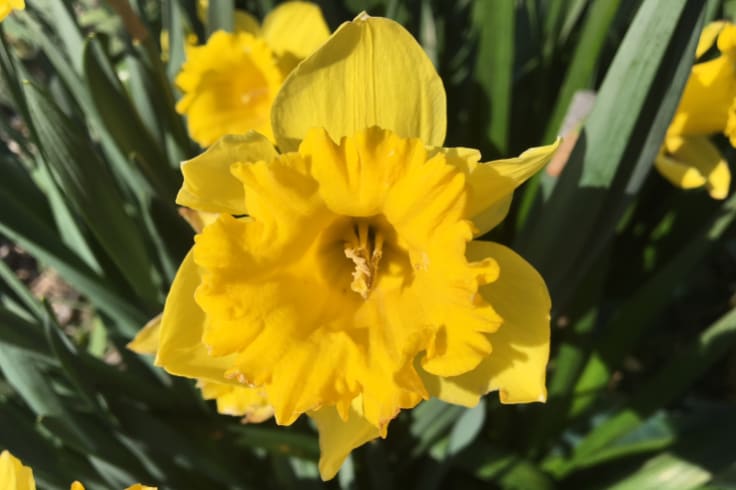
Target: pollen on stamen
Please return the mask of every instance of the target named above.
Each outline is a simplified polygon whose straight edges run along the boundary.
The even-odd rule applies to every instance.
[[[366,300],[375,282],[379,264],[383,254],[383,250],[384,239],[382,234],[374,229],[366,222],[360,222],[353,228],[353,235],[351,239],[345,243],[344,253],[354,264],[355,268],[352,274],[353,279],[350,286],[353,291],[359,294]]]
[[[229,369],[224,374],[225,379],[235,379],[239,383],[246,386],[251,387],[255,387],[255,385],[249,382],[247,378],[244,373],[237,369]]]

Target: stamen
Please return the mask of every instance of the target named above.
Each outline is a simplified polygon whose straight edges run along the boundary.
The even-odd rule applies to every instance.
[[[247,105],[251,103],[254,103],[268,95],[268,87],[259,87],[246,91],[242,92],[240,97],[240,101],[242,105]]]
[[[384,238],[380,231],[376,230],[364,221],[360,221],[355,226],[353,230],[354,233],[352,239],[346,242],[344,246],[344,250],[345,256],[353,261],[355,269],[352,273],[353,280],[351,283],[351,289],[359,294],[366,300],[374,284],[377,274],[380,261],[382,257],[382,249],[384,242]]]

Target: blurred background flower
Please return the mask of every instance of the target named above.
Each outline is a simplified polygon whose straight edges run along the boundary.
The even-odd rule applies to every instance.
[[[696,59],[702,59],[716,43],[719,51],[715,58],[696,63],[693,67],[680,102],[668,131],[663,147],[655,162],[656,168],[667,180],[684,189],[706,187],[713,199],[724,199],[728,195],[731,177],[729,166],[715,145],[709,141],[708,134],[721,133],[728,137],[732,145],[736,144],[736,26],[728,22],[712,22],[702,31],[696,50]]]
[[[175,106],[178,112],[186,115],[189,131],[193,139],[205,148],[226,134],[241,134],[253,129],[271,138],[270,109],[283,80],[296,65],[327,39],[329,30],[317,5],[307,2],[287,2],[280,5],[267,15],[262,25],[252,16],[244,12],[236,12],[234,34],[223,31],[214,32],[203,46],[187,45],[185,49],[185,61],[174,82],[184,95]]]

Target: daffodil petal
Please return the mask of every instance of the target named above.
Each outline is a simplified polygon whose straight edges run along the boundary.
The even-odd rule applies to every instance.
[[[717,44],[718,50],[730,57],[734,56],[734,51],[736,48],[736,25],[727,21],[718,34]]]
[[[0,21],[1,21],[14,10],[21,10],[25,8],[25,4],[24,0],[3,0],[0,4]]]
[[[127,344],[127,348],[139,354],[146,354],[151,355],[155,354],[158,348],[160,335],[160,330],[162,314],[159,314],[148,322],[138,333],[132,341]]]
[[[179,215],[183,217],[196,233],[200,233],[206,226],[214,222],[220,214],[218,213],[214,213],[199,211],[185,207],[179,207]]]
[[[194,293],[200,283],[200,277],[191,250],[183,261],[172,284],[163,311],[160,329],[160,339],[155,364],[164,368],[171,374],[193,378],[199,378],[222,383],[227,381],[224,377],[224,372],[233,362],[233,356],[211,357],[202,341],[205,318],[204,313],[194,300]]]
[[[730,143],[732,147],[736,148],[736,99],[735,97],[729,108],[728,113],[726,126],[724,129],[724,133],[726,137],[728,137]]]
[[[727,196],[730,185],[730,170],[727,163],[713,143],[706,136],[675,137],[671,136],[666,139],[665,144],[668,155],[659,157],[655,163],[658,170],[672,183],[685,189],[694,188],[705,185],[713,199],[722,199]]]
[[[2,487],[11,490],[36,490],[35,482],[31,468],[23,465],[20,460],[15,457],[8,451],[4,450],[0,455],[0,483]]]
[[[420,46],[402,26],[390,19],[370,17],[362,13],[354,21],[345,23],[314,53],[306,59],[289,75],[275,100],[271,115],[274,135],[281,151],[294,151],[311,127],[324,127],[334,141],[375,125],[390,130],[403,137],[418,137],[430,146],[440,146],[444,140],[446,128],[446,98],[442,82],[431,62]]]
[[[728,119],[729,110],[736,96],[736,66],[732,58],[726,55],[722,55],[704,62],[698,63],[693,66],[678,107],[668,130],[668,135],[703,135],[721,132],[725,129]],[[725,28],[719,36],[719,40],[724,37]]]
[[[479,151],[463,148],[438,148],[431,151],[445,153],[448,162],[465,172],[470,189],[467,214],[476,227],[476,236],[481,235],[489,231],[504,219],[508,211],[514,189],[540,170],[551,160],[562,140],[558,139],[555,143],[546,146],[531,148],[515,158],[492,161],[487,163],[478,163],[480,156]]]
[[[181,168],[184,179],[183,185],[178,194],[176,202],[180,205],[205,212],[234,214],[238,215],[247,214],[243,184],[229,172],[231,165],[237,162],[246,162],[269,161],[276,157],[277,153],[270,141],[263,135],[251,131],[244,135],[229,135],[222,138],[200,155],[182,163]]]
[[[504,246],[492,242],[475,241],[468,244],[467,253],[469,260],[479,260],[485,257],[491,257],[499,263],[500,273],[496,281],[481,287],[480,292],[485,300],[491,304],[505,321],[496,332],[489,335],[493,351],[475,370],[459,376],[433,379],[427,374],[423,374],[427,388],[433,395],[448,402],[469,406],[475,405],[480,396],[490,391],[499,390],[501,403],[524,403],[546,400],[545,376],[549,350],[550,328],[550,298],[544,281],[535,269],[516,253]]]
[[[70,486],[70,490],[85,490],[85,486],[80,482],[78,481],[74,481]]]
[[[265,421],[273,416],[273,409],[269,404],[264,391],[260,388],[253,388],[246,386],[234,386],[229,384],[217,383],[201,380],[197,383],[204,399],[216,401],[218,413],[228,415],[245,417],[245,422],[250,423],[259,423]]]
[[[336,475],[345,460],[352,450],[379,436],[378,429],[372,425],[351,407],[347,420],[343,420],[334,407],[325,407],[308,414],[315,422],[319,432],[320,455],[319,466],[320,475],[323,480],[330,480]]]
[[[665,155],[658,155],[655,161],[655,167],[660,174],[673,185],[682,189],[689,189],[698,188],[704,186],[706,181],[705,177],[696,169]]]
[[[725,199],[728,195],[730,187],[731,177],[730,168],[725,160],[721,159],[715,167],[708,173],[706,186],[712,199]]]
[[[280,4],[265,17],[262,32],[263,36],[271,48],[277,55],[282,56],[287,53],[298,59],[304,59],[320,46],[329,38],[330,32],[318,5],[310,2],[298,1],[293,1]]]
[[[126,488],[125,490],[157,490],[157,487],[155,487],[144,485],[138,483],[133,485]],[[80,490],[84,490],[83,486]]]
[[[701,33],[696,50],[696,60],[702,56],[713,46],[722,30],[728,23],[724,21],[716,21],[708,24]]]

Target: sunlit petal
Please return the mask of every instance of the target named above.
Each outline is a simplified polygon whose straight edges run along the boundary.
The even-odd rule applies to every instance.
[[[446,401],[467,406],[474,406],[481,396],[489,391],[498,390],[502,403],[523,403],[546,400],[545,376],[549,352],[550,324],[550,298],[543,280],[531,266],[513,251],[501,245],[489,242],[475,241],[468,245],[468,257],[477,260],[483,257],[493,257],[499,264],[500,274],[497,280],[482,287],[480,291],[484,298],[496,308],[504,323],[495,333],[488,335],[494,350],[473,371],[456,377],[442,378],[423,375],[428,388],[432,394]]]
[[[714,59],[694,65],[687,83],[681,100],[668,131],[669,135],[702,135],[722,132],[725,128],[728,120],[728,112],[736,96],[736,65],[731,57],[722,55]]]
[[[4,450],[0,455],[0,488],[11,490],[36,490],[35,482],[31,468],[23,465],[20,460],[16,458],[8,451]]]
[[[343,24],[326,43],[297,67],[286,80],[274,104],[272,115],[272,124],[278,146],[284,151],[294,151],[311,127],[325,128],[332,139],[336,140],[372,126],[388,129],[403,137],[418,137],[431,146],[440,146],[444,140],[446,127],[446,99],[442,82],[431,62],[420,46],[406,30],[394,21],[383,18],[374,18],[363,14],[354,21]]]
[[[681,137],[671,136],[666,139],[665,145],[666,153],[660,154],[655,162],[656,168],[665,178],[675,185],[684,189],[688,189],[706,186],[711,196],[715,199],[722,199],[727,196],[730,185],[730,170],[727,163],[713,143],[706,137],[702,136]]]
[[[218,382],[225,382],[224,372],[233,362],[227,357],[211,357],[201,341],[204,329],[205,315],[194,300],[194,293],[200,283],[200,276],[190,252],[183,261],[169,291],[162,317],[160,329],[159,346],[155,363],[163,367],[172,374],[195,378],[202,378]]]
[[[468,184],[471,189],[469,194],[467,216],[472,219],[476,229],[476,235],[481,235],[489,231],[504,219],[508,211],[514,189],[538,172],[551,160],[561,141],[559,138],[554,144],[530,149],[522,153],[519,157],[482,163],[478,163],[480,159],[480,153],[475,150],[459,148],[435,149],[431,152],[441,151],[446,155],[448,162],[460,169],[467,175]]]
[[[328,39],[330,32],[318,5],[310,2],[295,1],[281,3],[265,17],[262,30],[263,36],[273,51],[279,56],[290,56],[297,60],[304,59]]]
[[[696,59],[704,55],[715,43],[720,33],[727,24],[725,21],[716,21],[708,24],[701,33],[696,49]]]
[[[343,463],[352,450],[379,436],[379,430],[362,417],[355,409],[351,407],[345,421],[334,407],[326,407],[309,413],[309,415],[316,423],[319,433],[320,456],[319,465],[320,474],[323,480],[332,479],[337,473]]]
[[[228,415],[244,417],[244,421],[250,423],[259,423],[273,417],[273,409],[270,405],[263,389],[206,381],[201,381],[197,383],[201,390],[203,398],[216,401],[218,413]]]
[[[230,167],[236,162],[246,162],[269,161],[277,155],[276,150],[266,137],[256,132],[249,132],[244,135],[230,135],[222,138],[200,155],[182,163],[181,168],[184,179],[183,185],[177,196],[177,203],[199,211],[240,215],[246,214],[245,197],[242,183],[231,174]]]
[[[132,341],[127,344],[127,348],[137,353],[152,355],[157,352],[159,344],[162,314],[159,314],[148,322],[138,333]]]

